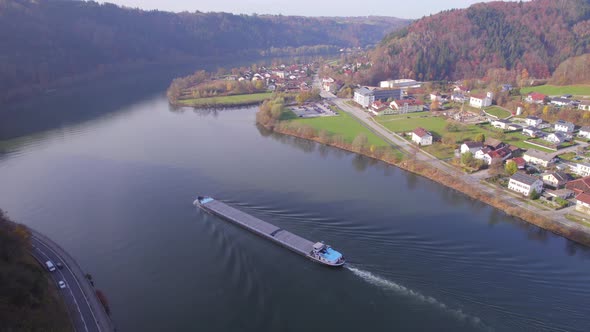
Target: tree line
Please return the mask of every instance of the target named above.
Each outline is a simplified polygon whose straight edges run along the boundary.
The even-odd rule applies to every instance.
[[[264,55],[284,54],[291,51],[297,54],[307,51],[321,53],[344,47],[363,46],[376,42],[392,29],[406,24],[408,20],[375,18],[368,17],[363,19],[311,18],[293,16],[251,15],[237,15],[226,13],[181,12],[175,13],[154,10],[148,11],[121,7],[108,3],[99,3],[91,1],[54,1],[0,0],[0,60],[0,102],[21,96],[40,92],[53,86],[57,83],[68,83],[81,76],[114,71],[131,66],[192,62],[202,59],[253,57]]]
[[[590,52],[590,3],[586,0],[537,0],[529,2],[493,2],[476,4],[466,9],[447,11],[415,21],[405,29],[385,37],[383,41],[372,54],[373,65],[364,83],[374,83],[380,80],[399,77],[416,79],[421,81],[436,80],[454,80],[468,78],[481,78],[491,69],[505,69],[517,76],[525,69],[532,78],[549,78],[563,60]]]
[[[50,285],[46,274],[29,253],[30,245],[30,232],[24,225],[13,223],[0,208],[0,331],[63,331],[71,330],[69,319],[61,301],[56,294],[52,294]]]

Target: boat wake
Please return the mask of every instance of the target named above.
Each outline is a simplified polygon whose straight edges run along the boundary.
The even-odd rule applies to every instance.
[[[487,331],[492,331],[494,330],[484,325],[480,318],[466,314],[462,310],[451,308],[433,297],[427,296],[387,279],[375,275],[370,272],[362,270],[348,264],[344,266],[356,275],[369,283],[382,288],[393,291],[399,294],[413,298],[422,302],[430,304],[452,315],[460,320],[481,328]]]

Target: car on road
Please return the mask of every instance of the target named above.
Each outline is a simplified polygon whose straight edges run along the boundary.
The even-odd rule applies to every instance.
[[[56,264],[55,264],[58,269],[62,269],[63,268],[63,264],[60,262],[56,262]]]
[[[58,283],[59,288],[62,289],[66,288],[66,285],[64,281],[62,280],[61,279]]]

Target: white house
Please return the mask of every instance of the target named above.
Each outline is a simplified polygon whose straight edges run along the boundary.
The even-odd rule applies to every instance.
[[[523,129],[523,134],[531,137],[535,137],[537,129],[533,127],[529,126],[524,128]]]
[[[543,120],[537,117],[532,116],[528,116],[525,120],[527,126],[533,127],[535,128],[539,126],[543,121]]]
[[[395,100],[391,102],[389,106],[394,110],[401,114],[406,113],[419,112],[423,111],[423,102],[419,100],[411,99],[406,99],[402,100]]]
[[[480,150],[483,148],[483,143],[481,142],[467,141],[462,144],[460,148],[461,154],[465,153],[470,152],[474,155]]]
[[[552,98],[550,103],[554,105],[562,107],[563,106],[567,106],[571,105],[572,101],[572,100],[566,98],[558,97],[556,98]]]
[[[509,125],[511,124],[509,121],[501,119],[497,119],[499,120],[493,120],[489,123],[496,128],[499,128],[504,130],[508,129]]]
[[[476,159],[483,160],[485,155],[487,155],[490,151],[494,151],[488,147],[485,147],[481,149],[476,151],[475,155],[474,153],[474,158]]]
[[[437,92],[434,92],[430,94],[430,100],[432,101],[436,101],[434,100],[441,102],[446,100],[446,96],[442,95],[441,94]]]
[[[471,96],[470,101],[470,106],[472,107],[479,108],[483,108],[491,105],[492,104],[493,94],[492,92],[487,92],[484,96],[483,94],[477,95],[475,95]]]
[[[493,164],[500,163],[511,157],[512,153],[508,147],[504,147],[491,151],[489,151],[483,155],[483,158],[482,158],[487,165],[491,165]]]
[[[553,153],[548,153],[533,149],[529,149],[524,155],[523,157],[527,163],[535,164],[536,165],[540,165],[544,167],[548,167],[552,163],[555,158],[555,154]]]
[[[578,175],[584,177],[590,176],[590,164],[586,163],[578,163],[573,169],[574,172]]]
[[[568,182],[570,178],[569,177],[566,173],[558,171],[559,172],[555,172],[544,174],[542,177],[544,183],[555,188],[560,188],[564,186]]]
[[[581,137],[588,138],[590,138],[590,127],[588,126],[583,126],[579,131],[578,135]]]
[[[451,99],[452,101],[462,103],[468,100],[468,98],[462,93],[461,93],[456,92],[451,95]]]
[[[566,135],[562,132],[554,132],[544,137],[544,141],[545,140],[553,144],[559,145],[566,141],[567,139]]]
[[[393,114],[393,110],[390,109],[387,104],[378,100],[374,102],[370,105],[369,111],[374,114],[378,116],[388,114]]]
[[[525,196],[529,196],[533,190],[540,194],[543,189],[543,183],[541,180],[523,173],[515,173],[510,179],[508,186],[508,190],[509,189],[522,194]]]
[[[590,111],[590,100],[585,100],[581,101],[579,105],[578,104],[578,109],[581,110]]]
[[[415,129],[412,133],[412,141],[421,146],[432,145],[433,141],[433,137],[432,137],[431,133],[420,127]]]
[[[528,103],[543,104],[544,102],[544,100],[547,96],[543,94],[535,92],[533,92],[529,94],[525,100]]]
[[[558,120],[555,124],[554,128],[556,132],[557,131],[568,133],[572,133],[573,132],[575,127],[573,123],[561,120]]]

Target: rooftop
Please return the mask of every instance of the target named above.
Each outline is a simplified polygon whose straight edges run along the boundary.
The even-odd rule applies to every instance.
[[[527,156],[534,157],[532,158],[540,159],[546,161],[551,161],[554,157],[555,159],[555,153],[549,153],[533,149],[529,149],[525,154]]]
[[[537,181],[538,181],[538,179],[534,177],[527,175],[523,173],[515,173],[510,179],[518,182],[528,184],[526,185],[531,185]]]
[[[420,137],[430,136],[431,134],[423,128],[419,127],[412,132],[416,135]]]

